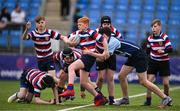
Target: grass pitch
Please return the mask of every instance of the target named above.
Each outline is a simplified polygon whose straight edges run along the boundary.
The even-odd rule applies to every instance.
[[[29,104],[21,103],[7,103],[7,98],[15,92],[18,91],[19,87],[19,81],[0,81],[0,111],[7,110],[15,111],[20,110],[33,111],[31,110],[44,111],[52,111],[63,110],[65,111],[65,109],[70,108],[86,105],[92,104],[93,102],[93,98],[86,90],[86,99],[81,99],[80,97],[79,90],[80,92],[79,84],[77,84],[75,85],[76,93],[76,97],[74,101],[69,100],[65,102],[61,105],[38,105],[33,102]],[[145,96],[135,97],[130,99],[130,105],[122,106],[107,105],[103,106],[96,107],[92,105],[93,106],[88,106],[83,108],[75,109],[72,110],[75,111],[157,111],[161,110],[166,111],[180,111],[180,89],[177,89],[170,92],[171,96],[173,99],[173,106],[169,107],[168,107],[165,109],[160,109],[157,107],[160,103],[161,101],[160,97],[159,99],[156,95],[153,95],[152,106],[141,106],[143,103],[145,99]],[[129,87],[128,92],[129,90],[129,95],[135,95],[146,92],[146,89],[138,84],[130,84]],[[53,98],[51,89],[47,89],[43,91],[42,90],[41,97],[44,99],[49,100],[52,96]],[[116,98],[120,98],[122,96],[121,93],[120,86],[121,85],[117,84],[115,86],[115,96]],[[108,87],[104,84],[102,91],[104,94],[105,95],[108,97],[107,88]],[[171,88],[175,87],[179,87],[176,85],[172,85]]]

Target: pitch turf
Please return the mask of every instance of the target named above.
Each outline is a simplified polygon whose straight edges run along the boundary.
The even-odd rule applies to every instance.
[[[81,99],[79,93],[79,84],[77,84],[75,85],[76,93],[76,99],[73,101],[67,100],[69,101],[64,102],[63,105],[37,105],[33,103],[28,104],[22,103],[7,103],[7,98],[15,92],[18,91],[19,86],[19,82],[17,81],[0,81],[0,111],[5,110],[24,110],[28,111],[35,110],[41,111],[39,110],[48,111],[62,110],[68,108],[92,104],[93,100],[93,98],[86,90],[86,99]],[[130,100],[130,105],[122,106],[111,106],[107,105],[98,107],[92,106],[90,106],[82,108],[77,109],[73,109],[73,111],[157,111],[161,110],[156,106],[158,106],[161,100],[157,96],[153,95],[153,97],[152,106],[149,107],[145,106],[141,106],[144,100],[145,96],[143,96],[132,98]],[[170,92],[171,96],[173,99],[173,105],[172,107],[168,107],[162,111],[180,111],[180,89],[177,89]],[[129,87],[129,95],[135,95],[140,93],[144,93],[146,90],[145,88],[137,84],[130,84]],[[43,91],[41,97],[47,100],[51,98],[52,96],[51,90],[49,89],[47,89]],[[119,84],[116,84],[115,87],[115,96],[116,98],[120,98],[121,97],[121,93]],[[107,87],[108,86],[104,85],[102,91],[106,96],[108,96],[107,93]],[[176,86],[171,86],[171,88],[174,87],[178,87]]]

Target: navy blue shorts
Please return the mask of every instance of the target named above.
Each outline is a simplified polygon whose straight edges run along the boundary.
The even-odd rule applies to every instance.
[[[45,61],[38,61],[38,67],[40,71],[45,71],[46,72],[50,70],[55,70],[55,64],[53,60],[49,60]]]
[[[168,76],[170,76],[170,67],[169,60],[165,61],[157,61],[150,59],[148,65],[148,69],[147,74],[152,74],[157,75],[159,72],[159,76],[163,77]]]
[[[82,61],[84,65],[84,69],[83,70],[87,71],[85,72],[90,72],[91,69],[96,60],[96,58],[90,55],[85,54],[81,56],[81,61]]]
[[[100,61],[96,61],[96,70],[101,71],[99,70],[110,69],[114,71],[116,70],[116,55],[114,54],[112,55],[106,60],[102,62]]]
[[[24,71],[21,76],[20,81],[20,87],[23,88],[29,89],[28,90],[28,92],[33,93],[34,93],[34,88],[32,84],[28,81],[26,79],[26,75],[27,75],[26,71]]]
[[[147,71],[148,62],[147,55],[141,50],[139,51],[135,54],[130,57],[128,57],[127,62],[126,60],[125,65],[133,67],[136,69],[136,72],[141,73],[145,72],[146,71]]]

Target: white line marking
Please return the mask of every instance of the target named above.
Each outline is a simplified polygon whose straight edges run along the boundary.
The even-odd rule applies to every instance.
[[[59,111],[68,111],[76,109],[78,109],[86,107],[93,106],[95,104],[89,104],[87,105],[80,106],[69,108],[64,109],[60,110],[56,110]],[[139,94],[134,95],[128,97],[130,98],[134,98],[146,95],[146,93],[141,93]],[[171,91],[175,90],[180,89],[180,87],[172,87],[174,88],[170,88],[170,92]],[[114,99],[117,100],[122,98],[116,98],[118,99]]]

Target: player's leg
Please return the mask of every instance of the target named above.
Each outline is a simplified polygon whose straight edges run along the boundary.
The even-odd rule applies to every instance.
[[[108,86],[107,84],[108,87],[109,99],[109,103],[111,106],[114,102],[114,71],[110,69],[107,69],[107,80]]]
[[[163,108],[169,104],[171,104],[172,100],[172,99],[164,94],[156,85],[151,82],[147,80],[147,76],[146,72],[142,72],[144,73],[138,73],[139,80],[140,84],[147,88],[148,89],[153,92],[161,98],[162,98],[162,102],[160,106],[162,108]]]
[[[135,69],[131,66],[123,65],[120,71],[119,76],[120,84],[123,96],[124,97],[115,103],[117,105],[129,104],[128,89],[128,83],[126,78],[129,73],[133,71],[131,70]]]
[[[106,72],[106,70],[104,68],[103,70],[99,70],[98,73],[98,75],[96,83],[97,85],[100,89],[101,91],[103,83],[104,79],[104,75]]]
[[[65,71],[61,69],[60,72],[60,76],[59,77],[60,81],[58,87],[58,94],[61,94],[63,92],[65,85],[66,81],[67,83],[68,78],[68,74],[64,72]]]
[[[12,95],[8,98],[8,102],[10,103],[18,99],[24,99],[25,98],[28,91],[28,88],[32,86],[30,84],[26,79],[26,75],[27,73],[25,69],[21,75],[20,82],[20,88],[19,92],[17,92]]]
[[[89,74],[90,73],[83,70],[80,70],[80,84],[94,96],[97,96],[98,94],[94,89],[92,85],[89,83],[89,78],[88,80]]]
[[[107,67],[106,68],[107,80],[108,86],[109,100],[109,105],[115,104],[114,103],[114,73],[116,70],[116,55],[111,55],[110,58],[109,57],[107,61],[106,59],[107,63],[106,61]]]
[[[68,86],[66,91],[60,94],[61,97],[72,96],[76,95],[75,94],[74,89],[74,79],[76,75],[75,72],[77,70],[85,68],[84,67],[84,63],[79,59],[77,60],[71,64],[68,68]]]
[[[169,95],[169,76],[164,76],[163,78],[162,76],[164,90],[164,95],[165,93],[168,97]]]
[[[80,70],[80,82],[83,87],[95,97],[94,100],[94,104],[97,106],[106,104],[108,101],[105,97],[97,92],[96,91],[92,85],[92,84],[89,83],[89,77],[88,79],[89,75],[89,72],[88,72],[84,70]]]
[[[164,92],[168,97],[169,95],[169,86],[170,72],[170,66],[169,61],[163,61],[158,63],[161,65],[159,65],[160,75],[162,78],[164,88]]]
[[[151,91],[147,89],[146,97],[146,101],[144,103],[145,106],[147,106],[151,105],[151,98],[152,100],[151,95]],[[148,81],[153,82],[155,81],[155,75],[153,74],[148,74],[147,77]]]

